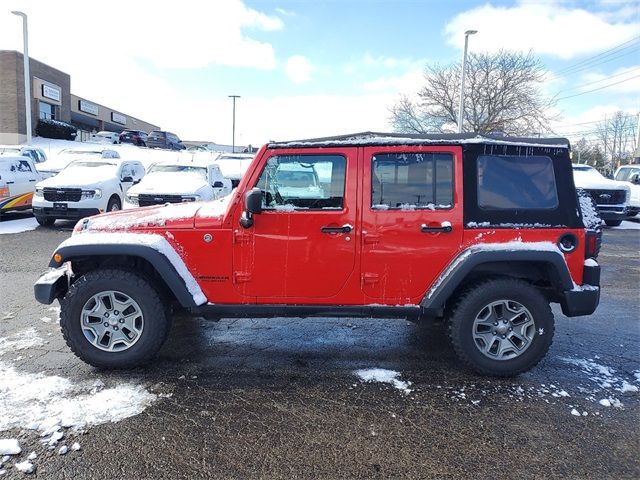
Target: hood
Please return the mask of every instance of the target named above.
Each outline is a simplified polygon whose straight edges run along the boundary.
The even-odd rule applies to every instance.
[[[106,180],[115,179],[117,171],[116,166],[108,165],[109,166],[91,167],[79,167],[63,170],[55,176],[46,179],[39,183],[38,186],[56,188],[84,188],[92,186],[98,186]]]
[[[590,189],[603,189],[624,190],[628,190],[628,187],[622,182],[609,179],[596,172],[588,171],[574,171],[573,173],[574,177],[574,182],[576,187]]]
[[[194,194],[200,189],[208,186],[207,181],[201,176],[196,173],[153,172],[144,176],[140,183],[132,187],[128,190],[128,194],[143,194],[147,193],[156,194]]]
[[[78,222],[76,229],[83,231],[120,231],[143,230],[163,228],[171,229],[192,228],[194,224],[194,216],[204,203],[199,202],[190,202],[188,203],[167,204],[159,206],[129,209],[97,215]]]

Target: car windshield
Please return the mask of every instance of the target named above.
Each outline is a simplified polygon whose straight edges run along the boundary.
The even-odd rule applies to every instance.
[[[206,179],[207,175],[207,170],[203,167],[198,167],[190,165],[161,165],[157,164],[150,168],[149,173],[157,173],[161,172],[166,173],[179,173],[177,172],[186,173],[195,173]]]
[[[100,132],[95,135],[99,136],[106,137],[111,137],[113,134],[110,132]]]
[[[587,171],[595,171],[595,169],[593,167],[584,165],[579,165],[581,166],[573,166],[573,170],[576,171],[586,172]]]
[[[108,162],[88,161],[74,161],[69,164],[65,169],[82,168],[91,168],[109,166],[116,166],[116,164]]]
[[[636,174],[640,174],[640,167],[636,168],[621,168],[617,173],[615,177],[616,180],[621,181],[628,181],[632,176]]]
[[[78,156],[82,155],[83,156],[100,156],[102,155],[102,151],[80,150],[66,149],[68,150],[62,150],[59,154]]]

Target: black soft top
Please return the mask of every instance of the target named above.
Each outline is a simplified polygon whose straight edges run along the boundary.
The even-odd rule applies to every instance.
[[[362,132],[358,133],[327,137],[286,141],[270,141],[267,147],[272,149],[283,148],[324,147],[349,146],[373,146],[396,145],[428,145],[435,144],[458,145],[474,145],[482,144],[530,147],[563,148],[571,148],[568,139],[561,137],[546,138],[530,137],[508,137],[504,136],[472,133],[450,134],[419,134],[397,133]]]

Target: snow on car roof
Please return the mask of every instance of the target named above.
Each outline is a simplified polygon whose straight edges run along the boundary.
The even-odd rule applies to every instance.
[[[547,138],[510,137],[472,133],[468,134],[416,134],[396,133],[362,132],[358,133],[329,137],[278,142],[273,141],[268,143],[268,148],[315,147],[344,146],[349,145],[365,146],[394,145],[400,144],[407,145],[440,144],[499,144],[529,147],[564,148],[570,148],[568,139],[559,137]]]

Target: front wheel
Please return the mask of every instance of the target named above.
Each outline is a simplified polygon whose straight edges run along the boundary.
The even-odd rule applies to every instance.
[[[102,269],[88,272],[72,284],[67,293],[61,301],[60,323],[62,332],[67,344],[78,357],[87,363],[96,367],[107,368],[132,367],[149,361],[161,347],[169,331],[170,323],[166,308],[158,292],[148,280],[131,271],[116,269]]]
[[[36,220],[39,225],[49,227],[53,225],[56,219],[51,217],[47,217],[35,215]]]
[[[122,208],[120,199],[118,197],[114,195],[109,200],[107,207],[107,212],[111,212],[121,210]]]
[[[516,279],[499,278],[486,281],[472,285],[459,296],[452,309],[449,319],[449,335],[454,348],[459,358],[466,364],[480,374],[504,377],[514,376],[529,370],[539,363],[547,352],[552,342],[554,331],[554,319],[548,302],[539,290],[524,281]]]
[[[622,222],[622,220],[605,220],[605,224],[610,227],[613,227],[620,226]]]

